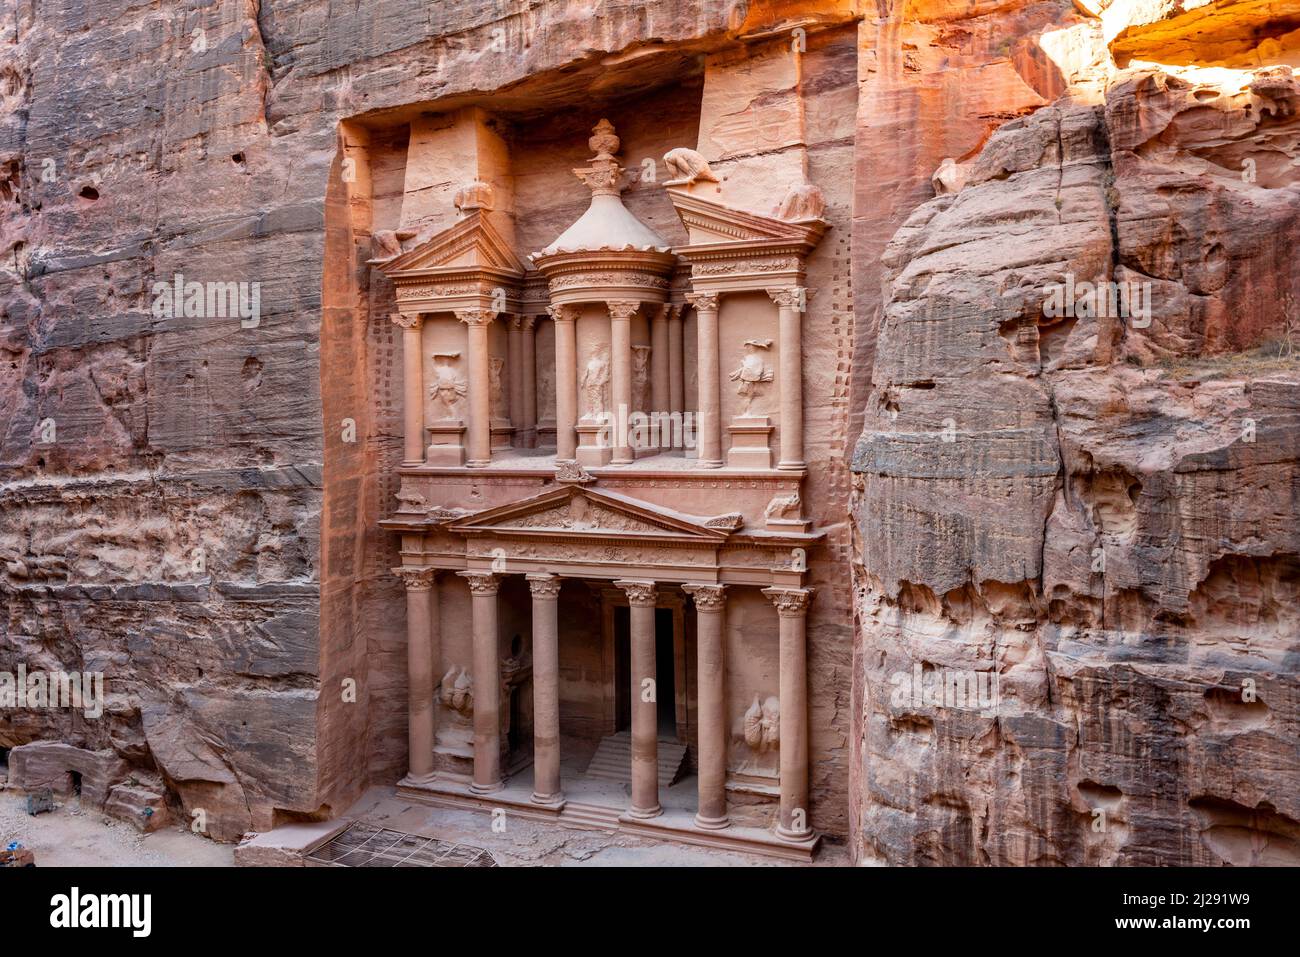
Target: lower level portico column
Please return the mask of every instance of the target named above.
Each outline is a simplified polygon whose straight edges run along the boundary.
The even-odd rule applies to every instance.
[[[406,588],[408,661],[408,783],[426,783],[434,776],[433,754],[435,729],[434,684],[437,671],[437,630],[436,569],[398,568],[397,572]]]
[[[779,775],[780,801],[777,834],[785,839],[803,841],[813,836],[808,821],[808,717],[805,622],[808,603],[812,594],[812,589],[774,587],[763,590],[776,606],[779,617],[779,688],[780,728],[779,734],[780,764]]]
[[[533,693],[534,715],[534,789],[531,800],[540,804],[556,804],[562,801],[560,770],[559,719],[558,604],[561,582],[557,576],[545,573],[531,573],[526,576],[532,595]]]
[[[402,328],[403,394],[404,442],[403,465],[407,466],[423,464],[425,458],[424,415],[425,404],[423,374],[422,335],[422,317],[418,314],[395,313],[390,316],[391,320]]]
[[[631,737],[631,773],[632,797],[628,815],[638,818],[651,818],[662,814],[658,796],[658,772],[657,751],[658,715],[656,678],[655,623],[656,591],[654,582],[621,580],[613,583],[627,593],[630,607]]]
[[[472,675],[474,756],[472,792],[489,793],[503,788],[500,757],[500,706],[501,684],[497,611],[498,575],[484,572],[460,572],[461,576],[467,580],[472,594],[472,615],[473,671]]]
[[[726,793],[727,728],[725,698],[725,585],[686,585],[682,588],[692,596],[696,610],[697,639],[698,757],[698,811],[694,820],[700,828],[719,829],[729,826]]]
[[[576,325],[577,307],[562,305],[548,308],[554,320],[554,343],[556,370],[555,383],[556,434],[557,446],[556,461],[572,461],[576,459],[577,437],[576,433],[577,413]]]

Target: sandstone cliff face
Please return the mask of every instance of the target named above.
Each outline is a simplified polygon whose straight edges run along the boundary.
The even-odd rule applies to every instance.
[[[889,294],[878,336],[864,431],[855,454],[859,560],[859,786],[854,846],[861,860],[893,863],[1042,864],[1295,863],[1300,860],[1300,687],[1296,680],[1300,586],[1300,359],[1292,354],[1300,290],[1295,251],[1300,234],[1300,85],[1286,66],[1245,73],[1137,69],[1111,77],[1103,97],[1073,95],[1001,127],[967,168],[965,189],[922,204],[883,253]],[[1070,280],[1133,283],[1149,295],[1149,316],[1044,315],[1051,288]],[[997,674],[996,693],[974,703],[914,696],[915,674],[930,683],[940,672]]]

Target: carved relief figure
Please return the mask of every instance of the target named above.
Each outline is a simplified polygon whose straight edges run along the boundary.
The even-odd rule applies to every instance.
[[[746,712],[743,719],[743,733],[745,742],[753,751],[761,753],[779,749],[779,700],[774,696],[769,696],[760,705],[760,697],[756,694],[750,707]]]
[[[765,510],[765,518],[792,519],[799,519],[801,504],[799,493],[795,490],[789,494],[776,496],[770,501]]]
[[[607,391],[610,377],[609,358],[606,348],[602,346],[592,353],[586,365],[581,382],[581,390],[583,401],[583,418],[597,422],[605,413],[607,406]]]
[[[429,389],[430,396],[434,401],[434,418],[447,419],[458,419],[461,401],[467,395],[467,384],[465,378],[459,374],[454,365],[455,360],[459,358],[459,352],[434,352],[434,380]]]
[[[650,406],[649,387],[649,366],[652,347],[648,345],[633,345],[632,391],[633,405],[634,409],[640,411],[648,411]]]
[[[468,210],[479,209],[490,210],[494,208],[494,190],[490,184],[480,181],[475,181],[464,186],[456,193],[453,201],[456,208],[463,213]]]
[[[810,183],[802,183],[792,186],[774,210],[774,214],[777,218],[790,222],[812,220],[820,218],[825,209],[825,198],[820,188]]]
[[[761,350],[769,349],[773,341],[769,339],[749,339],[744,344],[745,350],[739,367],[731,372],[729,376],[730,380],[737,382],[736,392],[745,401],[740,416],[750,416],[754,398],[763,391],[763,384],[773,381],[773,372],[766,366]]]
[[[472,681],[464,668],[460,668],[457,675],[457,668],[454,664],[442,679],[441,686],[441,700],[444,706],[464,716],[469,716],[473,709]]]
[[[489,372],[490,414],[493,420],[503,420],[507,418],[503,380],[505,362],[503,358],[493,356],[490,361]]]
[[[718,182],[717,176],[712,173],[708,163],[699,152],[686,148],[674,148],[664,155],[663,160],[672,178],[665,182],[664,186],[683,185],[691,185],[697,181]]]

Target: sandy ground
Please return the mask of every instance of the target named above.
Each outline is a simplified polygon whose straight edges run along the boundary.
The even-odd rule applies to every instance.
[[[739,866],[743,867],[806,866],[765,857],[649,840],[601,831],[571,829],[548,823],[506,817],[503,830],[494,829],[489,813],[435,808],[413,803],[397,795],[392,787],[373,787],[342,816],[391,829],[487,848],[501,866],[624,866],[647,867],[670,866]],[[844,847],[823,846],[812,866],[843,866],[849,863]]]
[[[133,866],[156,867],[185,866],[232,866],[234,845],[219,844],[178,827],[165,828],[148,835],[142,834],[129,824],[111,819],[98,812],[82,810],[77,799],[57,800],[55,811],[33,817],[26,814],[26,796],[9,791],[0,791],[0,847],[16,840],[35,853],[37,866]]]

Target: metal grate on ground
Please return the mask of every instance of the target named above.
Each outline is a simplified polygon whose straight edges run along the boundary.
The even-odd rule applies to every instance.
[[[409,834],[356,821],[343,832],[306,855],[307,862],[315,865],[349,867],[498,867],[497,862],[486,849]]]

